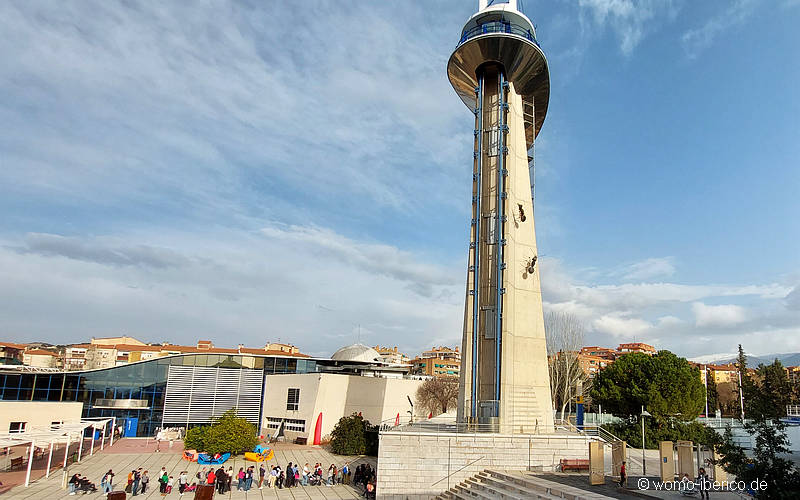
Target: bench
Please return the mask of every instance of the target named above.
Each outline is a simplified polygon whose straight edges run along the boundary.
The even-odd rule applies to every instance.
[[[560,459],[560,467],[562,472],[571,470],[578,471],[589,471],[590,468],[588,459]]]
[[[22,466],[24,462],[24,458],[22,457],[13,457],[15,458],[11,458],[11,469],[17,468]]]
[[[296,437],[295,440],[295,444],[302,445],[306,445],[307,443],[307,438],[305,437]]]

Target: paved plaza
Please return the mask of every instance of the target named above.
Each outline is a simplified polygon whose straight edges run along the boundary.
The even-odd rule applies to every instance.
[[[193,493],[188,493],[181,497],[176,486],[171,494],[163,498],[158,490],[157,474],[163,466],[176,480],[182,470],[187,470],[191,479],[202,466],[181,459],[182,446],[176,442],[174,448],[157,453],[153,452],[154,445],[143,440],[125,439],[115,444],[113,448],[86,458],[79,464],[69,465],[68,476],[77,473],[85,475],[99,487],[101,477],[110,468],[117,474],[114,484],[115,491],[124,488],[128,472],[139,467],[149,471],[151,477],[150,488],[144,495],[136,495],[142,499],[179,498],[193,499]],[[248,492],[236,491],[236,479],[232,491],[222,495],[215,494],[215,498],[258,499],[351,499],[362,498],[359,490],[350,486],[301,486],[289,489],[258,489],[257,484]],[[274,449],[274,458],[267,463],[268,467],[279,464],[283,469],[290,462],[303,464],[321,462],[325,471],[332,463],[340,467],[347,461],[354,467],[362,463],[368,463],[374,468],[377,460],[373,457],[347,457],[335,455],[320,447],[279,444]],[[69,497],[67,489],[62,489],[63,468],[52,471],[50,477],[38,479],[28,487],[16,486],[3,495],[3,500],[38,499],[64,499],[82,497],[81,493]],[[239,457],[229,459],[224,465],[226,469],[230,466],[238,473],[239,468],[255,464]],[[88,493],[87,497],[106,498],[102,493]]]

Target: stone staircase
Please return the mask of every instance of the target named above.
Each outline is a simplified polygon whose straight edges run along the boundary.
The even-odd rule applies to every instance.
[[[546,500],[597,500],[611,498],[606,496],[544,479],[531,474],[517,471],[499,471],[487,469],[469,478],[436,497],[436,500],[508,499],[517,500],[537,499]]]

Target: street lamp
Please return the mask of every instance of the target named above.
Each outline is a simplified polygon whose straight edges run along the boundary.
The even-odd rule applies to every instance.
[[[641,408],[641,412],[642,436],[642,466],[643,468],[642,475],[646,477],[646,469],[645,448],[645,427],[644,416],[653,416],[645,410],[643,404]]]

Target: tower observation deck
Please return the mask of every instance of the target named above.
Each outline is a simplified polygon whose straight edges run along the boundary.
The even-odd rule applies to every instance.
[[[459,392],[458,419],[480,430],[507,433],[535,433],[552,431],[553,420],[534,222],[528,152],[543,124],[549,100],[549,73],[546,58],[537,41],[534,25],[518,8],[517,0],[502,3],[479,0],[479,10],[465,24],[457,46],[447,65],[448,77],[457,94],[474,114],[474,135],[471,232]]]

